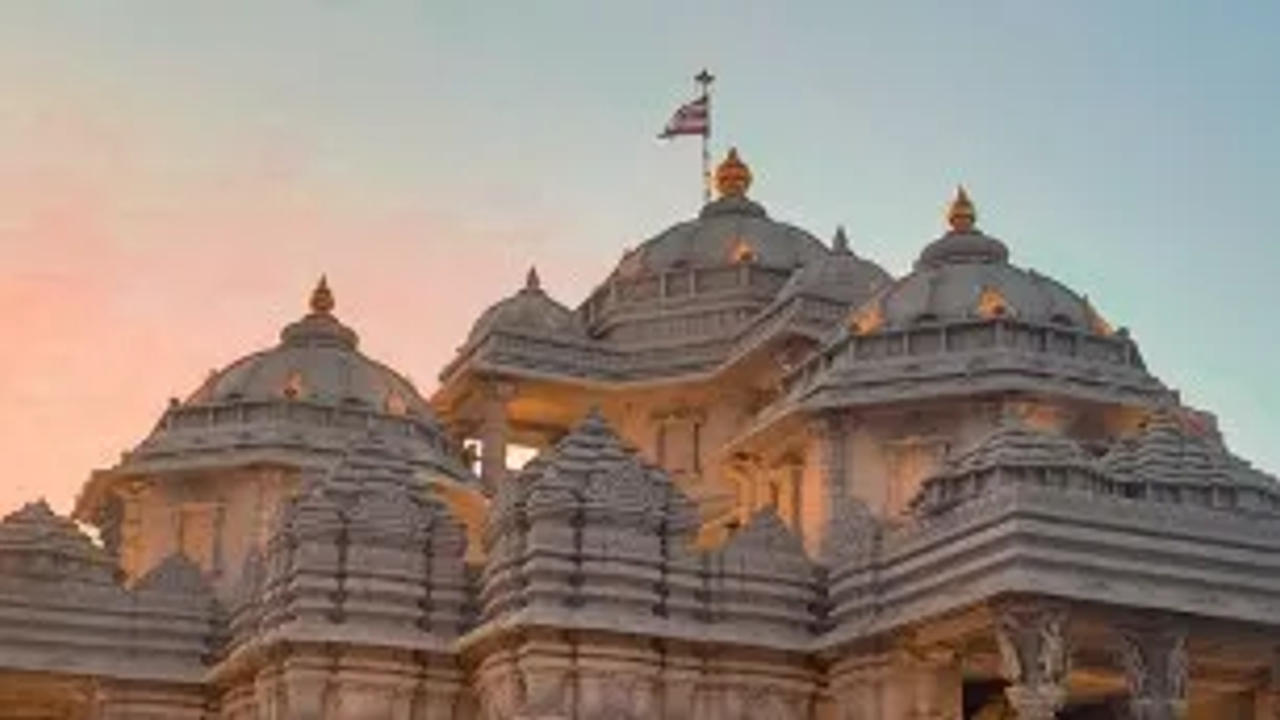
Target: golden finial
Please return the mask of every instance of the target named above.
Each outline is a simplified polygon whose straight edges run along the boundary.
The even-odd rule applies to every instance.
[[[1101,315],[1093,306],[1087,296],[1083,296],[1084,312],[1090,328],[1094,333],[1105,336],[1110,336],[1115,334],[1115,330]]]
[[[310,298],[310,307],[313,313],[322,314],[327,314],[331,313],[335,306],[335,301],[333,295],[328,286],[326,276],[322,275]]]
[[[752,182],[752,175],[748,166],[742,162],[735,148],[730,148],[726,159],[720,163],[715,172],[715,181],[717,190],[721,197],[741,197],[745,195]]]
[[[974,231],[976,220],[976,210],[963,185],[958,185],[955,195],[948,208],[947,219],[952,231],[965,233]]]
[[[849,328],[856,335],[865,335],[877,332],[884,326],[886,320],[880,298],[876,297],[865,303],[853,312],[849,319]]]
[[[1002,294],[996,288],[989,286],[983,286],[977,304],[976,310],[979,317],[987,319],[1004,316],[1015,316],[1016,314]]]

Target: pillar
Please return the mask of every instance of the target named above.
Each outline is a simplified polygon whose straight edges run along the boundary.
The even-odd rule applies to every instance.
[[[1067,698],[1066,680],[1070,669],[1070,653],[1067,635],[1068,612],[1065,605],[1045,600],[1027,599],[1007,602],[995,607],[995,632],[1004,678],[1009,684],[1005,691],[1006,698],[1020,720],[1052,720]]]
[[[1125,672],[1128,687],[1131,716],[1136,720],[1181,720],[1186,717],[1187,705],[1188,668],[1185,628],[1173,622],[1145,622],[1118,627],[1120,661]]]
[[[1271,658],[1271,666],[1267,674],[1267,682],[1255,692],[1255,711],[1254,715],[1257,720],[1280,720],[1280,649],[1277,649]]]
[[[805,491],[818,495],[811,499],[801,498],[802,514],[810,522],[802,523],[802,534],[807,548],[812,555],[827,555],[831,549],[824,547],[832,526],[836,520],[836,511],[840,501],[847,493],[847,454],[846,450],[848,421],[844,414],[837,412],[825,412],[811,419],[807,427],[812,441],[812,455],[817,475],[815,484],[809,484]]]
[[[482,401],[480,434],[481,446],[481,478],[484,488],[489,492],[496,492],[497,484],[505,477],[506,471],[507,440],[509,432],[507,413],[507,404],[515,396],[515,387],[513,383],[500,381],[492,381],[484,386]]]

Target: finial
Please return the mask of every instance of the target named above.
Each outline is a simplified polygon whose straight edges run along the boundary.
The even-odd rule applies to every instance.
[[[530,266],[526,276],[525,289],[528,290],[540,290],[540,278],[536,269],[536,266]]]
[[[849,242],[843,225],[838,226],[832,242],[833,250],[838,253],[846,253],[850,252]]]
[[[310,298],[310,307],[313,313],[322,314],[330,314],[335,306],[335,301],[333,295],[328,286],[326,276],[322,275]]]
[[[716,187],[721,197],[744,197],[752,182],[752,175],[748,166],[742,162],[735,148],[730,148],[726,157],[717,168],[715,174]]]
[[[957,185],[956,192],[947,212],[947,219],[952,231],[965,233],[974,231],[976,220],[976,210],[963,185]]]

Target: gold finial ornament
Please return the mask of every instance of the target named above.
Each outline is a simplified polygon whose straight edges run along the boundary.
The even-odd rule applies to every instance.
[[[748,166],[742,162],[735,148],[730,148],[726,157],[717,168],[715,174],[716,189],[721,197],[744,197],[752,182],[752,175]]]
[[[1113,328],[1092,305],[1087,296],[1083,298],[1085,316],[1091,330],[1098,335],[1110,336],[1116,333]]]
[[[335,301],[332,293],[328,286],[326,276],[322,275],[310,298],[310,307],[313,313],[323,314],[327,314],[331,313],[335,306]]]
[[[976,311],[979,317],[986,319],[991,319],[1004,316],[1017,316],[1005,298],[996,288],[989,286],[983,286],[977,304]]]
[[[878,297],[869,301],[854,311],[849,319],[849,328],[856,335],[865,335],[877,332],[884,326],[886,320],[880,298]]]
[[[958,185],[955,195],[950,204],[947,214],[947,220],[952,230],[956,232],[973,232],[976,222],[976,210],[963,185]]]

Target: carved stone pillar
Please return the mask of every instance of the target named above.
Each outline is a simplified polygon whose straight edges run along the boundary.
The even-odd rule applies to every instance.
[[[496,491],[497,485],[506,475],[507,440],[509,432],[507,413],[507,404],[515,396],[515,385],[509,382],[493,381],[486,385],[484,391],[480,432],[481,447],[481,480],[486,490],[490,492]]]
[[[816,533],[804,532],[807,547],[813,552],[821,552],[825,541],[836,519],[836,511],[840,502],[847,494],[848,461],[846,448],[849,420],[843,413],[827,412],[813,418],[807,427],[814,442],[814,459],[819,477],[821,517]],[[806,506],[811,503],[801,500]]]
[[[149,490],[149,484],[142,480],[131,480],[119,486],[118,493],[122,504],[120,534],[120,563],[129,580],[136,580],[149,569],[146,565],[146,543],[143,534],[143,504]]]
[[[1183,627],[1170,623],[1133,625],[1118,628],[1120,659],[1125,672],[1130,694],[1130,709],[1133,720],[1180,720],[1186,716],[1187,706],[1188,664],[1186,649],[1186,632]]]
[[[1255,715],[1256,720],[1280,720],[1280,648],[1273,655],[1269,670],[1266,684],[1255,693]]]
[[[1070,650],[1067,635],[1068,612],[1064,605],[1041,600],[1019,600],[996,606],[995,634],[1001,657],[1003,675],[1010,685],[1005,689],[1006,698],[1020,720],[1052,720],[1067,698],[1066,682],[1070,667]]]
[[[963,679],[957,656],[953,651],[943,648],[936,648],[913,653],[909,665],[910,690],[912,698],[908,717],[912,720],[955,720],[961,717],[963,710]]]

